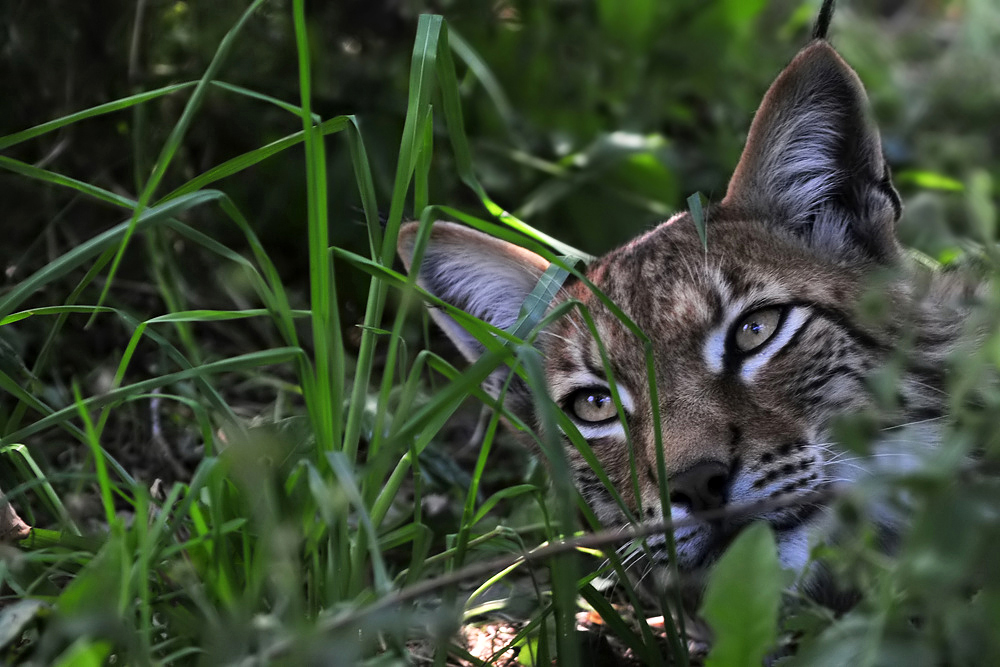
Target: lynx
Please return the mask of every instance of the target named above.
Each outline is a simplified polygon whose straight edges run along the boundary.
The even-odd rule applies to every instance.
[[[861,81],[825,38],[825,25],[772,83],[752,121],[746,145],[723,199],[707,209],[705,244],[689,211],[681,213],[588,265],[584,280],[570,275],[551,305],[575,299],[593,316],[597,339],[576,308],[551,323],[538,339],[551,398],[583,434],[630,513],[626,514],[566,436],[567,455],[577,488],[605,527],[662,520],[654,415],[659,414],[671,518],[681,524],[674,532],[678,570],[698,572],[717,559],[741,528],[756,520],[772,525],[783,565],[801,571],[809,566],[811,545],[830,536],[829,500],[816,495],[888,470],[906,470],[941,442],[946,361],[963,339],[964,323],[981,287],[913,263],[896,238],[895,225],[902,212]],[[550,262],[532,251],[456,224],[434,223],[417,278],[428,292],[500,329],[510,329]],[[878,429],[870,456],[861,459],[838,448],[832,429],[841,417],[871,414]],[[432,310],[432,316],[468,360],[478,359],[485,347],[442,310]],[[594,287],[616,304],[652,341],[657,393],[653,404],[642,342],[595,294]],[[660,534],[646,539],[645,567],[660,586],[668,584],[668,540]],[[528,425],[538,426],[524,383],[513,382],[506,403]],[[882,539],[890,544],[904,521],[885,504],[871,510]],[[899,367],[894,397],[877,401],[870,380],[891,362]],[[397,249],[411,271],[418,223],[402,228]],[[865,315],[861,306],[876,283],[885,308]],[[724,515],[727,508],[750,505],[761,509],[745,515]],[[810,496],[804,504],[765,501]],[[605,347],[610,364],[603,363],[598,338]],[[621,411],[612,397],[612,381],[620,397]]]

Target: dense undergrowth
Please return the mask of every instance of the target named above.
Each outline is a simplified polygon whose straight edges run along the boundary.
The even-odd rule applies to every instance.
[[[499,422],[503,410],[478,387],[494,368],[507,362],[540,387],[540,365],[530,341],[546,320],[544,297],[478,363],[466,368],[437,340],[417,304],[424,297],[395,261],[395,238],[403,219],[454,219],[528,246],[560,264],[537,289],[542,296],[588,256],[634,233],[682,205],[695,190],[717,195],[736,160],[752,110],[767,84],[801,42],[816,8],[812,3],[696,2],[498,3],[483,17],[467,3],[443,3],[453,23],[434,15],[393,14],[393,43],[365,24],[324,41],[320,19],[357,17],[358,7],[307,13],[304,3],[255,1],[239,14],[192,65],[177,55],[200,29],[194,5],[153,6],[148,30],[167,31],[148,48],[172,68],[160,81],[68,112],[36,116],[0,137],[0,167],[11,202],[0,309],[0,486],[34,532],[0,551],[0,652],[6,661],[36,664],[379,664],[477,662],[456,634],[463,623],[485,618],[517,619],[508,640],[524,664],[583,664],[595,655],[576,629],[580,603],[597,609],[614,650],[641,664],[686,664],[690,621],[650,628],[646,616],[677,614],[679,600],[642,598],[622,576],[614,535],[571,541],[599,529],[571,489],[558,443],[537,437],[546,464],[511,444]],[[717,570],[704,605],[715,635],[712,665],[754,664],[799,645],[790,664],[991,664],[1000,661],[1000,641],[993,630],[1000,615],[1000,488],[988,471],[996,446],[996,337],[956,365],[949,443],[917,473],[874,482],[843,499],[838,512],[851,537],[817,552],[863,599],[843,617],[783,593],[787,585],[767,530],[749,530]],[[1000,44],[1000,17],[989,2],[968,0],[932,16],[898,9],[891,39],[872,41],[893,23],[842,9],[857,24],[834,39],[869,86],[908,210],[902,237],[938,262],[995,272],[997,137],[993,124],[1000,88],[988,57]],[[913,508],[913,528],[892,558],[878,548],[862,511],[866,494],[889,494]],[[297,68],[258,87],[244,57],[255,39]],[[938,26],[933,49],[912,39],[905,26]],[[132,147],[127,165],[100,153],[100,140]],[[917,65],[889,80],[886,59],[906,56]],[[544,418],[572,430],[560,412],[539,398]],[[844,440],[864,454],[864,430],[845,428]],[[995,333],[1000,294],[980,314]],[[338,85],[357,84],[357,109]],[[103,162],[89,164],[79,145],[94,149]]]

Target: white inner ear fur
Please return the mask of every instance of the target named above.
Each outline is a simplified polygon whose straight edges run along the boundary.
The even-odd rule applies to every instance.
[[[788,217],[787,222],[796,225],[807,222],[811,216],[818,214],[820,207],[845,180],[845,175],[837,166],[837,146],[842,141],[841,130],[844,113],[838,106],[830,104],[817,104],[809,108],[787,112],[782,124],[772,129],[766,140],[767,146],[758,168],[768,176],[765,182],[766,191],[760,194],[775,204]]]
[[[428,252],[420,269],[420,279],[430,291],[443,300],[460,306],[468,312],[500,329],[508,329],[516,322],[524,299],[532,291],[539,277],[511,258],[483,253],[476,249],[450,245],[446,248],[436,247]]]
[[[517,321],[522,305],[549,264],[544,258],[526,249],[454,223],[436,222],[433,227],[419,270],[418,283],[437,297],[500,329],[508,329]],[[431,309],[432,317],[468,359],[475,360],[482,352],[482,345],[452,318],[442,311]],[[417,223],[411,223],[401,228],[398,245],[399,252],[408,271],[412,269],[413,252],[418,228]]]
[[[873,214],[884,208],[893,208],[891,196],[886,194],[885,173],[878,130],[870,121],[866,94],[858,77],[826,42],[819,41],[803,50],[771,86],[754,119],[744,152],[727,190],[726,200],[772,219],[772,223],[801,237],[813,248],[833,257],[853,257],[859,239],[867,239],[866,243],[884,237]],[[891,254],[892,248],[865,247],[860,249]]]

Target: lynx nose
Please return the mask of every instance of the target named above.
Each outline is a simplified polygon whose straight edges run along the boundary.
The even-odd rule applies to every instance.
[[[726,504],[729,478],[729,468],[718,461],[703,461],[674,476],[669,481],[670,503],[682,505],[695,512],[721,508]]]

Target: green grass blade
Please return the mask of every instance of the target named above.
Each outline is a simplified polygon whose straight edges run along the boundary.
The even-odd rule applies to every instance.
[[[0,300],[0,318],[4,317],[12,312],[26,299],[42,287],[60,278],[113,245],[122,241],[128,233],[129,229],[142,229],[148,226],[162,224],[169,218],[193,207],[218,199],[223,195],[216,191],[199,191],[146,210],[138,217],[122,223],[82,243],[23,280]]]
[[[370,246],[373,259],[378,259],[383,243],[381,222],[379,218],[378,205],[371,170],[358,119],[353,115],[347,117],[350,123],[347,134],[352,163],[369,234]]]
[[[449,26],[448,42],[454,52],[466,65],[475,76],[483,87],[504,123],[508,136],[516,140],[512,129],[515,122],[515,112],[501,85],[487,64],[466,40],[453,28]]]
[[[335,288],[328,249],[328,215],[326,193],[326,161],[322,136],[311,120],[311,75],[310,56],[304,6],[304,0],[293,0],[293,15],[298,61],[299,84],[305,142],[309,244],[310,290],[314,355],[313,371],[315,384],[307,397],[310,417],[314,424],[318,449],[328,451],[340,446],[340,423],[343,374],[343,350],[338,312],[335,303]]]
[[[131,209],[135,206],[135,202],[130,199],[93,185],[4,156],[0,156],[0,167],[34,180],[48,183],[62,187],[68,187],[89,197],[124,208]]]
[[[221,373],[253,369],[263,366],[282,363],[293,360],[304,353],[299,348],[277,348],[275,349],[249,353],[160,376],[115,389],[106,393],[83,400],[82,405],[87,409],[99,407],[128,399],[151,390],[185,380]],[[0,442],[0,446],[19,441],[59,423],[66,419],[79,408],[74,405],[59,410],[32,424],[6,436]]]
[[[555,249],[562,254],[580,258],[587,262],[593,259],[590,255],[561,242],[554,238],[535,229],[512,215],[493,202],[481,185],[474,171],[471,153],[466,137],[457,78],[448,43],[447,29],[442,31],[442,47],[439,54],[438,65],[438,77],[446,124],[456,162],[456,169],[462,181],[474,191],[488,211],[509,226]]]
[[[397,236],[401,223],[407,192],[425,135],[424,120],[429,112],[438,40],[443,21],[440,16],[420,15],[411,63],[407,112],[400,146],[393,192],[388,219],[381,246],[378,250],[381,264],[385,267],[391,266],[395,258]],[[350,461],[356,458],[361,432],[361,400],[370,380],[377,340],[376,329],[382,318],[387,288],[383,281],[373,281],[370,286],[364,321],[364,327],[357,360],[354,384],[344,437],[344,451]],[[372,448],[377,451],[380,434],[377,430]],[[383,388],[390,382],[383,378]],[[392,373],[391,367],[387,367],[387,375]],[[395,337],[389,344],[394,346]]]
[[[273,105],[286,111],[295,116],[299,116],[303,113],[301,107],[299,107],[269,95],[241,86],[221,81],[216,80],[211,82],[213,86],[250,98],[265,102]],[[322,119],[317,115],[313,113],[312,118],[313,122],[319,124]]]
[[[11,458],[21,474],[21,479],[33,479],[37,481],[38,495],[48,507],[54,516],[58,517],[60,523],[74,535],[80,535],[80,531],[73,520],[71,515],[56,492],[49,480],[32,456],[25,445],[17,443],[0,448],[0,455],[5,455]],[[81,437],[85,437],[81,429]]]
[[[102,505],[105,515],[105,520],[108,526],[114,526],[117,522],[117,516],[112,497],[112,485],[105,462],[103,449],[101,447],[93,422],[85,405],[78,385],[73,385],[74,407],[84,425],[87,443],[90,447],[96,471],[97,484]]]
[[[697,192],[688,197],[687,202],[691,216],[705,251],[707,252],[707,222],[704,209],[703,198],[700,192]]]
[[[161,202],[166,201],[181,195],[201,189],[217,181],[240,172],[266,159],[302,142],[305,136],[305,131],[299,131],[256,149],[230,159],[208,170],[161,198]],[[348,125],[348,117],[341,116],[318,124],[318,132],[323,135],[333,134],[342,130]]]
[[[220,43],[213,58],[202,77],[198,82],[181,115],[167,139],[156,161],[152,172],[138,199],[134,214],[119,243],[119,247],[112,261],[106,281],[97,304],[102,305],[110,289],[129,242],[139,223],[140,218],[144,213],[179,147],[207,91],[209,84],[214,78],[237,36],[245,23],[265,0],[254,0],[237,22],[227,33]]]
[[[126,109],[135,105],[196,86],[196,82],[187,82],[168,86],[134,95],[65,116],[4,137],[0,138],[0,151],[25,141],[45,134],[88,118]]]

